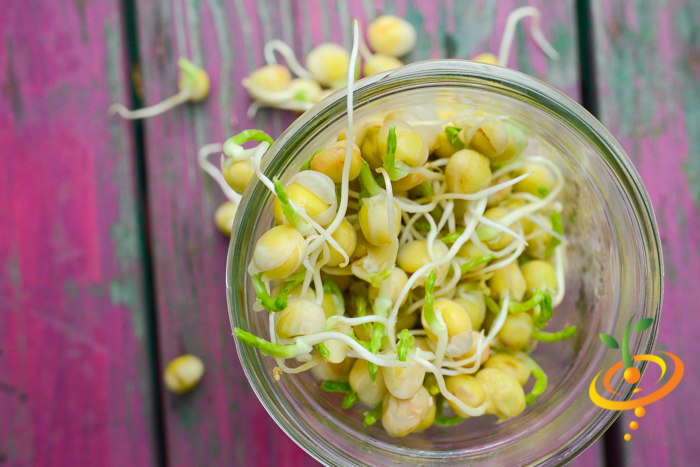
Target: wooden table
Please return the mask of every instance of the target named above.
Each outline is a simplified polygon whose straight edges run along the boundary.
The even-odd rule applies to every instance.
[[[442,57],[468,58],[478,52],[496,51],[507,15],[513,8],[529,3],[543,10],[545,32],[563,58],[555,63],[547,60],[520,26],[509,66],[533,75],[561,89],[596,114],[624,146],[644,180],[655,207],[665,253],[665,301],[658,348],[679,354],[686,364],[686,378],[673,395],[651,406],[632,441],[624,444],[618,431],[598,442],[571,464],[577,466],[696,466],[700,451],[695,430],[700,407],[695,388],[700,381],[700,341],[696,334],[700,296],[700,28],[700,5],[689,0],[646,1],[584,0],[419,1],[185,0],[8,0],[0,17],[0,326],[0,466],[114,466],[313,465],[313,461],[278,429],[253,395],[238,362],[226,312],[224,273],[228,239],[219,234],[212,221],[213,211],[223,199],[218,187],[199,170],[194,159],[197,148],[253,126],[278,136],[296,116],[284,111],[261,111],[254,122],[244,116],[249,100],[240,83],[243,77],[263,63],[262,44],[279,37],[303,55],[323,40],[350,45],[351,17],[367,21],[383,11],[405,17],[419,29],[418,47],[406,61]],[[176,60],[183,55],[204,66],[212,78],[212,94],[202,105],[186,106],[144,123],[132,124],[106,114],[110,103],[152,104],[176,92]],[[164,363],[185,351],[202,357],[208,368],[204,379],[192,394],[177,397],[163,391],[159,376]]]

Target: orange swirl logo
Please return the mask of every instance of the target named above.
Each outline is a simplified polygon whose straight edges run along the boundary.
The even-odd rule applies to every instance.
[[[596,384],[603,371],[599,372],[593,380],[589,388],[589,395],[592,401],[598,406],[605,409],[618,411],[633,410],[638,418],[644,417],[646,411],[644,407],[663,398],[676,388],[684,375],[684,365],[680,358],[670,353],[661,351],[673,361],[674,367],[673,373],[668,381],[661,387],[652,393],[639,398],[623,401],[615,401],[604,398],[596,391]],[[627,383],[632,384],[639,382],[641,375],[638,369],[634,366],[633,362],[647,361],[658,365],[661,370],[661,375],[657,383],[663,379],[667,369],[666,363],[660,356],[643,354],[632,357],[629,348],[629,335],[633,317],[626,326],[621,349],[623,360],[612,366],[604,375],[603,384],[606,390],[612,394],[620,395],[610,387],[611,378],[624,366],[623,378]],[[612,349],[620,349],[620,346],[614,337],[607,334],[600,334],[600,339],[604,345]],[[652,326],[653,318],[645,318],[636,323],[633,329],[634,332],[641,332]],[[629,426],[632,430],[636,430],[639,425],[637,421],[632,421]],[[624,439],[628,442],[631,438],[630,434],[625,434]],[[643,390],[637,387],[633,392],[635,394]]]

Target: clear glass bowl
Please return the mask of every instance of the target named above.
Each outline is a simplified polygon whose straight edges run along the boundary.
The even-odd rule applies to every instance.
[[[383,108],[411,104],[442,104],[475,105],[494,113],[508,115],[541,137],[560,154],[555,160],[567,178],[562,217],[569,241],[565,300],[556,310],[548,329],[561,329],[567,323],[578,325],[574,339],[539,346],[534,355],[550,378],[546,393],[517,418],[499,424],[492,415],[468,420],[455,427],[436,427],[398,439],[388,436],[379,423],[366,429],[361,422],[364,409],[358,404],[351,410],[340,409],[339,398],[321,391],[310,373],[283,376],[279,382],[273,379],[274,360],[237,341],[238,353],[249,382],[271,416],[292,439],[316,459],[327,465],[387,466],[394,463],[422,465],[562,465],[592,444],[610,425],[618,413],[597,408],[588,397],[588,386],[595,375],[620,360],[620,355],[604,347],[597,337],[602,331],[619,337],[631,316],[656,318],[654,327],[642,334],[633,333],[631,345],[633,353],[652,353],[661,309],[663,276],[660,241],[652,207],[640,177],[621,147],[596,119],[566,95],[531,77],[509,69],[466,61],[444,60],[420,62],[357,82],[354,97],[356,121]],[[260,336],[268,337],[267,314],[253,311],[255,296],[247,271],[256,241],[273,224],[271,192],[259,182],[248,187],[235,219],[227,267],[227,294],[231,324]],[[339,90],[298,118],[276,142],[262,161],[265,174],[285,180],[297,171],[310,154],[347,127],[345,90]],[[615,401],[630,399],[633,387],[617,381]]]

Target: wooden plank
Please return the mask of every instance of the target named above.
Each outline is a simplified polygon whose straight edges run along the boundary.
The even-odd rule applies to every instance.
[[[595,0],[593,4],[597,74],[601,119],[625,148],[644,181],[654,206],[664,251],[665,275],[664,311],[660,324],[657,348],[677,354],[685,363],[685,379],[672,394],[648,407],[637,431],[626,428],[636,417],[632,414],[623,414],[623,433],[632,433],[632,440],[624,445],[629,465],[675,466],[696,464],[700,454],[700,445],[692,441],[700,412],[696,389],[700,381],[700,343],[697,338],[700,273],[700,213],[697,206],[700,201],[700,50],[700,7],[697,2],[678,0],[659,2],[619,2],[611,0]],[[641,387],[652,389],[658,374],[652,371],[641,383]]]
[[[5,2],[0,20],[0,79],[3,95],[0,101],[0,317],[0,465],[19,466],[99,465],[103,466],[152,465],[157,462],[153,433],[153,391],[143,281],[143,248],[136,208],[134,159],[130,125],[107,114],[110,103],[128,99],[118,0],[59,2],[47,0]]]
[[[322,41],[335,41],[350,47],[352,17],[364,22],[384,12],[405,17],[419,29],[418,47],[406,61],[449,56],[467,58],[484,51],[497,51],[505,21],[511,10],[527,2],[513,0],[477,2],[441,1],[319,1],[279,0],[266,2],[209,0],[205,1],[138,2],[140,49],[145,103],[155,103],[176,92],[176,59],[186,55],[210,72],[213,93],[205,103],[176,110],[146,123],[148,173],[161,357],[164,362],[186,351],[203,357],[208,371],[195,393],[185,397],[166,396],[167,455],[173,465],[275,464],[293,466],[311,463],[310,458],[289,441],[260,406],[239,366],[226,312],[224,281],[227,240],[218,233],[212,222],[212,213],[223,199],[218,187],[200,173],[194,161],[197,148],[209,142],[219,142],[243,129],[258,127],[277,137],[296,116],[290,112],[262,110],[253,122],[244,115],[250,101],[240,83],[249,72],[263,64],[262,49],[265,42],[276,37],[288,42],[302,57]],[[532,2],[545,12],[544,29],[562,55],[560,62],[548,62],[530,38],[514,49],[510,64],[547,81],[578,99],[578,58],[572,1],[561,2],[552,0]],[[584,455],[579,465],[599,465],[597,448]]]

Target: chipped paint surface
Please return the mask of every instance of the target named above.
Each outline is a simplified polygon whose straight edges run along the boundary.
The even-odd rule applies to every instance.
[[[662,346],[683,359],[686,365],[686,376],[673,395],[647,408],[646,416],[626,447],[630,465],[674,466],[695,464],[700,456],[700,444],[687,442],[689,433],[694,432],[700,411],[696,390],[700,372],[700,361],[696,357],[700,351],[697,337],[700,272],[700,154],[700,95],[697,90],[700,74],[700,8],[696,1],[668,0],[664,2],[618,2],[610,0],[596,0],[594,4],[601,119],[627,151],[645,183],[655,210],[663,247],[666,276],[664,300],[657,347]]]
[[[152,406],[151,369],[143,330],[146,320],[143,296],[141,249],[137,236],[133,163],[129,126],[110,118],[106,110],[112,101],[126,99],[118,1],[56,3],[44,0],[34,2],[28,16],[25,2],[11,1],[0,16],[0,78],[3,94],[0,104],[0,265],[0,458],[10,466],[56,465],[152,465],[156,458],[151,434]]]

